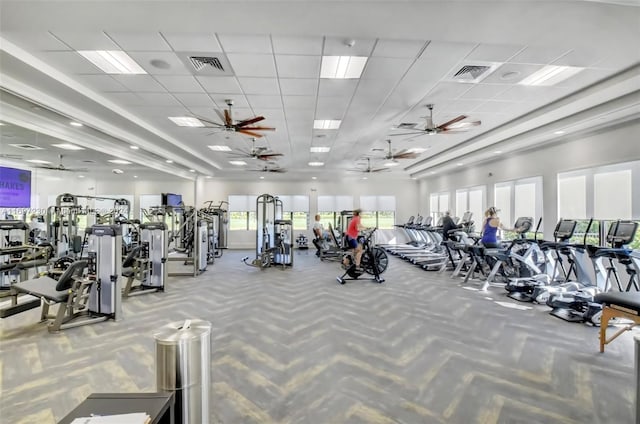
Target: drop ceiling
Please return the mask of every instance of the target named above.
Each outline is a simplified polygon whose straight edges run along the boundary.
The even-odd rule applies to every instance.
[[[206,147],[221,144],[234,150],[251,148],[251,139],[238,133],[176,126],[168,117],[194,116],[217,122],[228,98],[233,100],[233,118],[237,121],[259,115],[266,118],[259,124],[277,128],[256,141],[256,145],[284,154],[271,166],[288,170],[269,179],[346,178],[363,175],[350,170],[364,168],[368,156],[376,168],[384,166],[388,138],[394,151],[416,148],[426,149],[415,159],[404,160],[378,177],[403,179],[427,176],[435,169],[444,170],[463,160],[467,164],[487,159],[489,150],[512,151],[561,140],[554,132],[565,129],[564,138],[571,132],[639,119],[640,9],[637,2],[442,1],[390,2],[379,1],[205,2],[145,1],[38,2],[28,1],[0,1],[1,120],[37,132],[31,109],[12,105],[13,95],[84,123],[91,136],[82,141],[88,149],[130,157],[135,163],[150,170],[190,178],[196,175],[213,175],[220,178],[256,178],[248,169],[261,169],[266,164],[249,158],[246,166],[230,165],[231,156]],[[404,122],[425,126],[426,104],[434,104],[434,121],[437,125],[463,114],[482,124],[462,133],[398,137],[396,127]],[[79,50],[123,50],[148,73],[140,75],[107,75],[81,56]],[[322,56],[367,56],[363,74],[357,79],[320,79]],[[551,86],[526,86],[518,83],[547,65],[582,67],[580,73]],[[218,57],[224,65],[224,73],[200,72],[184,59],[190,56]],[[488,66],[491,70],[475,82],[464,82],[453,77],[463,66]],[[315,130],[312,122],[322,119],[341,120],[337,130]],[[310,147],[331,147],[328,153],[311,153]],[[43,125],[49,135],[56,134],[54,122]],[[12,153],[4,136],[0,153]],[[127,150],[130,143],[141,147],[135,153]],[[308,162],[323,162],[322,167],[311,167]],[[170,156],[175,162],[169,166],[163,161]]]

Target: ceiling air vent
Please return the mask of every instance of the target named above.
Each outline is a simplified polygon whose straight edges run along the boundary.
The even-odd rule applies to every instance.
[[[43,148],[38,146],[27,144],[9,144],[9,146],[16,148],[27,150],[42,150]]]
[[[220,61],[217,57],[197,56],[192,56],[189,58],[192,64],[196,71],[200,71],[208,66],[213,67],[223,72],[225,71],[224,67]]]
[[[493,72],[501,63],[468,63],[463,65],[452,75],[451,80],[459,82],[477,83]]]
[[[229,61],[223,53],[201,52],[177,52],[176,54],[190,71],[196,76],[202,76],[206,75],[217,76],[231,76],[234,74]]]

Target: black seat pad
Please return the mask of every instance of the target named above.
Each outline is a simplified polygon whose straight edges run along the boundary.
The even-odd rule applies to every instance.
[[[45,299],[57,302],[63,302],[67,300],[68,296],[68,291],[57,291],[56,288],[58,281],[46,276],[40,277],[40,278],[28,280],[14,284],[13,287],[16,291],[29,294],[38,297],[44,297]]]
[[[131,277],[135,275],[134,271],[132,267],[128,267],[126,268],[122,268],[122,276],[127,277]]]
[[[615,305],[634,310],[640,312],[640,292],[608,292],[606,293],[600,293],[595,296],[595,301],[607,305]]]

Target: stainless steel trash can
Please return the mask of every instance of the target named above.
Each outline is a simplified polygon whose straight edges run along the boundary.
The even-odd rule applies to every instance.
[[[210,353],[211,323],[200,320],[187,320],[171,323],[159,329],[154,335],[156,346],[156,379],[158,391],[175,391],[175,424],[209,424]]]

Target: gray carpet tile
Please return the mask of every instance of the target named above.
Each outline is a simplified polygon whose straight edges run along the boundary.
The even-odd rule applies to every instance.
[[[607,347],[605,354],[598,353],[598,329],[582,324],[572,324],[550,316],[545,306],[526,304],[531,308],[517,311],[497,303],[516,304],[495,287],[488,293],[477,292],[477,282],[463,288],[459,279],[422,270],[393,257],[382,285],[371,281],[350,281],[342,287],[335,280],[341,272],[338,263],[320,262],[311,251],[297,251],[293,268],[258,270],[240,262],[247,252],[229,251],[199,277],[170,277],[166,293],[154,293],[123,300],[124,319],[48,334],[36,309],[0,321],[0,420],[1,424],[55,423],[92,393],[155,391],[155,351],[152,332],[167,323],[192,318],[203,319],[212,323],[210,418],[213,423],[567,423],[633,423],[634,404],[633,334],[629,331]]]

